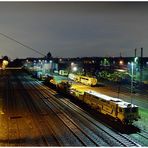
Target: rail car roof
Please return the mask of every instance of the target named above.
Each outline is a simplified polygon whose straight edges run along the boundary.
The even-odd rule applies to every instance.
[[[119,102],[123,100],[116,98],[115,98],[102,94],[95,91],[90,90],[85,92],[87,92],[87,93],[95,96],[103,99],[108,101]]]
[[[87,93],[97,97],[103,99],[107,101],[111,101],[116,103],[114,104],[118,104],[120,107],[124,108],[129,107],[138,107],[136,105],[126,102],[118,98],[111,97],[97,92],[96,91],[88,90],[89,91],[84,91]]]

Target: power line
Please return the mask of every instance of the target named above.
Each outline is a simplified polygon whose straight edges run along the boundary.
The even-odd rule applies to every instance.
[[[11,37],[0,32],[0,36],[1,35],[19,44],[25,47],[26,48],[27,48],[43,56],[47,56],[45,55],[44,54],[40,52],[35,49],[34,49],[31,47],[22,43]]]

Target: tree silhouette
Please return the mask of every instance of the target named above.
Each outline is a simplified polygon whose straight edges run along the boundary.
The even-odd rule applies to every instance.
[[[3,56],[2,59],[8,61],[9,61],[9,60],[8,56]]]
[[[47,59],[51,59],[52,58],[52,54],[49,52],[48,52],[46,57]]]

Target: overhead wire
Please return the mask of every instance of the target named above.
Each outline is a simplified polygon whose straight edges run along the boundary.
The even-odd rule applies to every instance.
[[[46,55],[31,47],[22,43],[19,41],[18,41],[15,39],[7,35],[0,32],[0,35],[5,37],[23,46],[24,47],[29,49],[43,56],[47,56]]]

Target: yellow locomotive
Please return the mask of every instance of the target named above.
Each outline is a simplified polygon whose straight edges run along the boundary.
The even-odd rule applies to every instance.
[[[70,89],[70,94],[87,104],[92,108],[98,111],[103,114],[104,114],[113,118],[114,120],[119,121],[124,124],[130,124],[134,121],[137,121],[139,117],[138,108],[139,107],[135,105],[124,101],[120,99],[111,97],[91,90],[82,91],[75,89]]]
[[[95,86],[97,83],[97,79],[93,77],[90,77],[77,75],[70,73],[68,76],[71,80],[82,83],[82,84],[90,86]]]
[[[62,82],[58,83],[55,84],[57,88],[60,92],[72,95],[75,98],[80,100],[88,105],[92,108],[107,116],[107,117],[109,116],[113,118],[113,119],[122,123],[123,124],[131,124],[135,121],[136,121],[140,118],[138,110],[138,106],[135,105],[124,101],[118,98],[111,97],[95,91],[91,90],[90,91],[90,87],[86,85],[75,83],[71,83],[68,81],[60,81]]]

